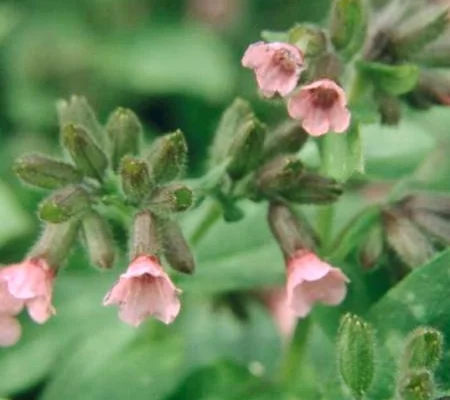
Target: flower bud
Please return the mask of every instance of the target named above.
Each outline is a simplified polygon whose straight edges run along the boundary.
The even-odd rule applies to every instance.
[[[165,214],[169,213],[186,211],[193,203],[193,193],[190,188],[182,184],[172,184],[158,188],[153,194],[149,203],[149,207],[154,211],[160,214]]]
[[[315,61],[313,65],[314,70],[313,75],[314,80],[324,79],[324,78],[339,82],[341,76],[343,71],[343,65],[340,59],[334,54],[330,52],[326,52],[321,55]]]
[[[82,175],[72,166],[63,162],[57,161],[35,153],[30,153],[16,160],[14,167],[14,171],[21,180],[26,183],[40,188],[49,189],[55,189],[68,184],[81,182]]]
[[[128,154],[133,155],[138,154],[140,141],[142,134],[142,126],[138,118],[134,112],[128,109],[122,108],[118,108],[113,112],[109,118],[105,129],[110,140],[111,148],[111,161],[113,169],[118,170],[122,157]]]
[[[96,117],[95,113],[85,97],[73,95],[69,101],[63,100],[59,100],[57,103],[57,112],[61,129],[70,124],[81,126],[91,137],[95,138],[100,145],[104,145],[104,132]]]
[[[411,333],[408,339],[404,352],[402,366],[404,370],[412,370],[425,369],[431,371],[435,370],[439,363],[443,355],[443,334],[434,328],[424,327],[420,327]]]
[[[271,231],[286,258],[290,257],[294,253],[299,250],[306,249],[314,249],[318,240],[317,237],[307,221],[297,213],[295,213],[285,204],[278,202],[271,202],[269,206],[268,216],[268,220]]]
[[[297,47],[302,50],[305,56],[313,57],[317,56],[326,50],[327,46],[327,39],[325,33],[320,29],[312,25],[300,24],[289,30],[288,39],[289,42]]]
[[[115,256],[115,247],[112,234],[110,227],[99,213],[92,211],[85,215],[82,220],[82,230],[83,236],[89,255],[91,263],[103,269],[108,269],[113,267]]]
[[[62,131],[62,143],[69,153],[71,158],[79,169],[81,171],[88,176],[101,181],[108,164],[107,158],[103,152],[95,143],[85,130],[79,125],[70,124],[65,126]]]
[[[137,204],[149,197],[153,189],[154,185],[151,178],[148,164],[144,161],[129,155],[127,155],[122,158],[120,165],[120,172],[122,188],[129,201],[133,203]]]
[[[384,209],[382,213],[383,224],[387,237],[387,241],[389,245],[403,262],[407,265],[412,268],[419,266],[427,262],[434,255],[434,248],[425,235],[402,213],[394,209]]]
[[[183,133],[179,130],[163,136],[159,138],[152,144],[148,160],[156,183],[163,183],[171,181],[179,177],[183,172],[185,167],[187,156],[187,145]]]
[[[334,0],[331,13],[331,23],[330,30],[331,40],[334,46],[345,58],[349,59],[359,51],[363,45],[366,37],[367,23],[367,13],[365,9],[363,0]]]
[[[270,159],[281,154],[293,154],[298,152],[308,140],[309,136],[297,121],[287,120],[278,126],[271,132],[267,136],[267,138],[264,144],[264,148],[263,157],[266,159]]]
[[[251,119],[241,126],[235,135],[228,154],[231,160],[227,168],[227,172],[233,180],[238,180],[254,169],[259,163],[266,134],[266,128],[257,119]]]
[[[369,324],[354,315],[347,314],[342,317],[339,329],[337,343],[337,352],[339,372],[344,382],[351,391],[356,399],[362,399],[369,388],[373,380],[375,367],[374,356],[375,341],[373,331]]]
[[[400,207],[405,210],[409,213],[413,213],[419,211],[426,211],[438,214],[445,216],[450,217],[450,195],[440,195],[423,192],[419,192],[408,196],[403,199],[400,204]]]
[[[130,260],[133,260],[142,255],[150,255],[157,256],[161,249],[161,244],[156,220],[153,214],[147,210],[142,210],[136,214],[133,222],[130,237]]]
[[[59,268],[65,259],[67,258],[72,247],[75,242],[79,226],[79,221],[75,219],[72,219],[66,222],[55,224],[45,224],[44,229],[39,239],[30,251],[26,258],[44,258],[50,266],[55,269]]]
[[[382,228],[379,224],[375,224],[369,231],[362,244],[359,254],[359,260],[363,267],[367,270],[372,269],[379,261],[383,253],[384,247],[384,241]]]
[[[446,245],[450,245],[450,220],[443,216],[426,211],[421,211],[419,210],[411,214],[411,219],[421,228],[440,242]]]
[[[411,371],[400,381],[398,390],[401,400],[432,400],[434,389],[434,385],[432,377],[430,372],[425,370],[420,371]]]
[[[215,133],[213,144],[211,148],[211,160],[213,165],[224,161],[234,136],[243,125],[254,117],[250,104],[247,101],[237,98],[223,113]]]
[[[88,194],[81,186],[71,185],[60,189],[54,192],[40,203],[38,211],[39,218],[44,221],[52,223],[62,223],[90,208],[91,202]]]
[[[195,263],[194,258],[187,242],[177,222],[167,219],[161,225],[161,232],[162,234],[164,255],[171,267],[177,271],[188,274],[192,274],[195,269]]]

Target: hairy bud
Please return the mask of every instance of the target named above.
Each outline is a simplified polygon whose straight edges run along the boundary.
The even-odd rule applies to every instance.
[[[122,158],[120,165],[120,172],[122,188],[129,201],[136,204],[148,198],[152,191],[154,186],[150,173],[148,165],[145,161],[132,156],[127,155]]]
[[[149,203],[149,207],[154,211],[161,214],[186,211],[193,203],[193,193],[190,188],[182,184],[172,184],[158,188],[153,194]]]
[[[420,371],[412,371],[406,374],[400,382],[398,390],[401,400],[432,400],[433,396],[434,388],[434,384],[431,373],[425,370]]]
[[[368,270],[372,268],[377,264],[381,257],[383,253],[384,247],[384,241],[382,228],[379,224],[375,224],[369,231],[362,244],[359,254],[359,259],[363,267]]]
[[[161,244],[158,229],[156,218],[154,216],[149,210],[143,210],[137,213],[133,221],[130,236],[130,260],[133,260],[142,255],[157,255],[161,250]]]

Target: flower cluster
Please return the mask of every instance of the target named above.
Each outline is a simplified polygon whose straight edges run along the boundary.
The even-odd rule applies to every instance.
[[[289,96],[288,103],[288,113],[293,119],[300,120],[305,131],[314,136],[320,136],[332,131],[338,133],[343,133],[348,129],[350,122],[350,113],[347,107],[347,100],[344,90],[333,80],[326,78],[319,79],[300,87],[298,91],[293,92],[297,85],[302,72],[305,68],[305,58],[301,50],[292,44],[277,42],[270,43],[258,42],[249,46],[242,59],[243,66],[254,70],[259,88],[264,97],[272,97],[277,93],[284,97]]]

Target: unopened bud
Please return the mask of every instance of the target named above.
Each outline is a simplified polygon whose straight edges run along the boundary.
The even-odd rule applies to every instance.
[[[96,139],[100,145],[104,145],[104,132],[96,117],[95,113],[85,97],[73,95],[68,101],[64,100],[59,100],[57,103],[57,109],[61,130],[67,125],[71,124],[80,126]]]
[[[384,209],[382,213],[384,229],[386,233],[388,243],[402,261],[407,265],[412,268],[419,266],[427,262],[434,255],[434,248],[425,235],[402,213],[394,209]]]
[[[156,219],[152,213],[146,209],[137,213],[132,224],[132,227],[130,237],[130,261],[142,255],[152,255],[156,256],[161,250],[161,244]]]
[[[411,214],[411,219],[420,227],[429,234],[435,238],[440,242],[446,245],[450,245],[450,220],[441,215],[430,212],[424,210],[422,211],[419,210]]]
[[[263,146],[266,134],[266,128],[257,119],[251,119],[241,126],[235,135],[228,154],[231,160],[228,166],[227,171],[231,178],[235,180],[238,180],[254,169],[259,163],[262,153]]]
[[[402,380],[399,382],[399,386],[398,390],[401,400],[432,400],[433,396],[434,388],[434,384],[431,373],[425,370],[420,371],[411,371],[404,376]]]
[[[326,50],[327,44],[327,39],[325,33],[320,29],[314,26],[310,25],[302,24],[303,25],[298,25],[293,28],[289,30],[288,39],[289,43],[293,44],[298,48],[302,50],[305,56],[314,57],[320,54]]]
[[[40,203],[38,211],[39,217],[41,220],[52,223],[62,223],[90,208],[91,202],[88,194],[81,186],[71,185],[60,189],[54,192]]]
[[[402,107],[401,103],[398,97],[382,93],[377,98],[378,106],[378,110],[380,114],[381,118],[381,123],[385,125],[396,125],[400,122]]]
[[[338,365],[340,374],[344,382],[351,391],[354,397],[359,400],[363,398],[365,394],[370,387],[373,380],[375,367],[374,357],[375,343],[374,334],[372,329],[369,324],[362,320],[357,316],[349,314],[345,314],[341,321],[338,334],[337,347]]]
[[[101,181],[108,164],[107,158],[103,152],[95,143],[85,130],[79,125],[68,124],[64,127],[62,133],[62,141],[64,146],[67,150],[78,169],[88,176]]]
[[[334,54],[330,52],[326,52],[321,55],[315,60],[314,65],[313,78],[316,80],[325,78],[333,80],[339,82],[341,76],[343,71],[343,65],[340,59]]]
[[[79,226],[79,221],[76,219],[72,219],[66,222],[55,224],[45,224],[44,229],[41,236],[28,255],[29,258],[44,258],[52,268],[56,269],[60,267],[63,262],[67,258],[72,247],[75,242]]]
[[[269,206],[268,216],[268,220],[271,231],[286,258],[291,257],[297,250],[308,249],[312,250],[316,247],[317,238],[314,232],[305,218],[301,217],[301,215],[292,211],[287,205],[279,202],[271,202]]]
[[[103,269],[108,269],[113,266],[115,257],[115,247],[112,234],[110,227],[103,217],[96,212],[92,211],[85,215],[82,220],[82,230],[83,236],[89,255],[91,263]]]
[[[190,188],[182,184],[170,184],[170,185],[158,188],[153,194],[149,203],[151,209],[159,214],[163,214],[186,211],[193,203],[193,193]]]
[[[128,155],[122,158],[120,166],[120,172],[122,188],[129,201],[136,204],[148,198],[154,186],[150,174],[148,165],[145,161]]]
[[[247,101],[237,98],[233,102],[223,113],[215,133],[213,144],[211,148],[211,161],[213,165],[222,162],[226,158],[228,150],[236,133],[246,122],[254,118],[254,115],[250,105]]]
[[[68,184],[81,182],[82,177],[81,173],[72,166],[63,162],[57,161],[38,154],[31,153],[33,154],[28,154],[16,160],[14,167],[14,171],[21,180],[26,183],[40,188],[49,189],[55,189]]]
[[[401,202],[401,208],[407,210],[410,214],[419,211],[426,211],[438,214],[445,216],[450,217],[450,195],[439,195],[425,192],[421,192],[407,196]]]
[[[439,38],[449,26],[450,20],[448,14],[448,8],[443,9],[439,8],[434,9],[428,8],[427,12],[420,13],[416,18],[412,17],[412,22],[407,23],[396,32],[395,36],[392,40],[393,49],[398,58],[406,59],[418,53],[427,45]]]
[[[382,228],[379,224],[375,224],[369,231],[362,244],[359,255],[359,259],[363,267],[367,270],[372,269],[379,261],[383,253],[384,247],[384,241]]]
[[[405,370],[410,370],[425,369],[431,371],[435,370],[439,363],[443,355],[443,334],[434,328],[426,327],[420,327],[411,333],[409,337],[404,351],[402,368]]]
[[[271,132],[267,136],[267,138],[264,144],[264,148],[263,157],[266,159],[270,159],[281,154],[293,154],[298,152],[308,140],[309,136],[297,121],[287,120],[278,126]]]
[[[334,0],[331,13],[331,20],[330,33],[332,42],[334,46],[345,58],[349,59],[359,51],[364,43],[366,37],[367,21],[367,13],[363,0]]]
[[[168,182],[180,177],[185,168],[187,156],[187,145],[183,133],[179,130],[163,136],[155,140],[151,147],[148,160],[155,180],[158,184]]]
[[[195,263],[194,258],[187,242],[177,222],[170,220],[165,220],[162,224],[161,234],[162,232],[164,255],[168,262],[173,269],[180,272],[188,274],[192,274],[195,269]]]
[[[118,108],[113,112],[109,118],[105,129],[111,142],[111,161],[113,169],[117,170],[120,164],[121,158],[128,154],[133,155],[138,154],[139,150],[139,146],[142,134],[142,126],[138,118],[134,112],[128,109],[122,108]]]

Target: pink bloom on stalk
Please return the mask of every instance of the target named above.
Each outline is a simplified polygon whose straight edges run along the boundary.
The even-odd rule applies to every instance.
[[[10,315],[4,314],[0,314],[0,347],[7,347],[12,346],[16,344],[20,338],[21,334],[21,326],[17,319]]]
[[[181,291],[174,285],[169,277],[164,271],[160,265],[156,257],[146,256],[139,256],[130,264],[126,272],[120,276],[119,280],[105,297],[103,303],[105,305],[118,304],[120,309],[119,316],[122,321],[136,327],[140,325],[146,318],[153,316],[166,324],[172,323],[180,311],[180,303],[178,295]]]
[[[338,133],[343,133],[348,129],[350,122],[350,113],[347,107],[347,102],[344,90],[333,81],[328,79],[321,79],[303,87],[288,100],[288,113],[293,118],[302,121],[302,126],[311,136],[320,136],[330,131]]]
[[[257,42],[248,47],[241,61],[243,66],[254,70],[259,88],[265,97],[271,97],[277,92],[282,96],[288,95],[296,86],[301,73],[303,69],[304,58],[302,52],[296,47],[287,43],[277,42],[271,43]]]
[[[286,306],[286,291],[282,288],[275,288],[263,293],[262,296],[263,301],[268,309],[275,323],[280,335],[284,340],[288,341],[291,337],[293,333],[297,319],[292,309]]]
[[[0,299],[4,302],[1,308],[4,313],[11,315],[15,315],[23,306],[27,307],[30,316],[36,323],[43,323],[56,313],[51,303],[53,282],[55,274],[44,259],[40,258],[28,259],[19,264],[11,265],[0,270]]]
[[[320,302],[329,305],[336,305],[342,302],[346,295],[347,290],[346,285],[349,281],[347,277],[339,270],[322,261],[313,253],[309,251],[297,251],[288,262],[287,269],[287,301],[288,305],[298,317],[304,317],[310,312],[315,302]]]

